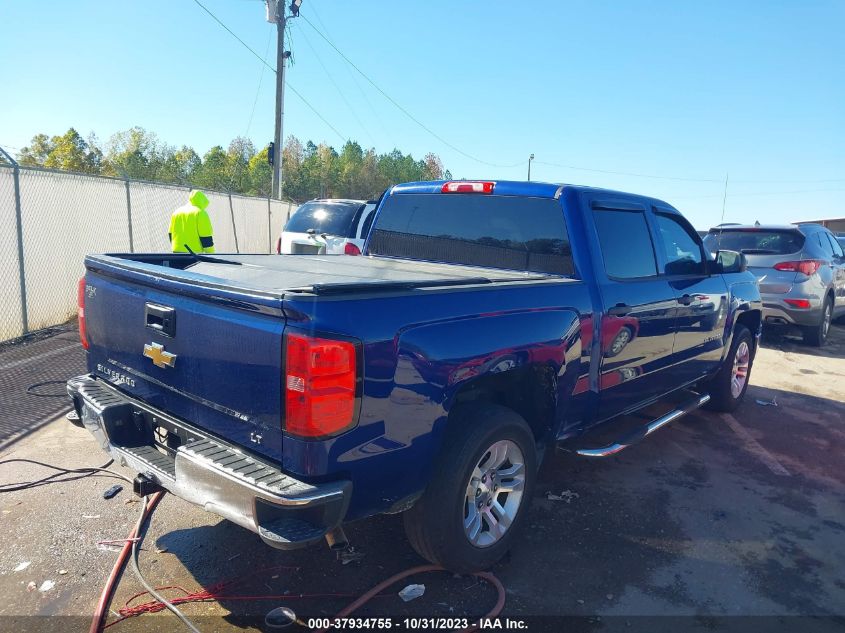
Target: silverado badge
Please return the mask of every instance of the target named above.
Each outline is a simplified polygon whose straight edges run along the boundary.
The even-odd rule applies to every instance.
[[[165,351],[164,346],[158,343],[154,343],[150,344],[145,344],[144,347],[143,356],[144,356],[152,360],[153,364],[160,368],[173,367],[175,366],[176,355]]]

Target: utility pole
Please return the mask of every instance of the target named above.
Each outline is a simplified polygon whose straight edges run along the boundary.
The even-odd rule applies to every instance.
[[[284,38],[287,19],[286,14],[285,0],[266,0],[267,12],[267,21],[277,23],[276,87],[275,128],[272,185],[272,196],[280,200],[282,196],[282,181],[283,175],[282,154],[284,109],[285,75],[286,61],[291,55],[290,51],[285,51]],[[293,0],[290,5],[291,17],[297,17],[303,0]]]
[[[531,163],[534,158],[534,154],[533,153],[529,155],[528,166],[528,170],[527,179],[530,183],[531,179]]]
[[[284,37],[286,23],[285,8],[282,0],[266,0],[267,8],[267,21],[276,23],[277,29],[276,90],[274,147],[272,182],[272,198],[281,199],[282,170],[282,143],[283,133],[285,60]]]

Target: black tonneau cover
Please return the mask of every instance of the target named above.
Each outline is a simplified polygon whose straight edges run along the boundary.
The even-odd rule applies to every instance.
[[[510,281],[540,280],[557,277],[553,275],[440,263],[382,257],[334,255],[225,255],[213,256],[203,255],[200,260],[185,267],[185,271],[238,283],[266,291],[304,292],[318,294],[405,289],[423,287],[477,284]]]

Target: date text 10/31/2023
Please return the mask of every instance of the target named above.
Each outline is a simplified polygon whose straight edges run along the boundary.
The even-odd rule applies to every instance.
[[[331,628],[353,630],[453,630],[474,627],[480,630],[525,630],[529,627],[525,620],[510,618],[481,618],[475,621],[468,618],[416,617],[399,618],[381,617],[367,618],[308,618],[307,623],[308,629],[326,629]]]

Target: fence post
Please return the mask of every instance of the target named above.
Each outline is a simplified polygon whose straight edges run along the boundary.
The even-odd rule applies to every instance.
[[[131,206],[130,185],[130,181],[128,175],[124,172],[124,177],[126,197],[127,215],[129,246],[130,253],[134,253],[133,227]]]
[[[233,230],[234,239],[235,239],[236,252],[239,253],[239,249],[238,242],[233,205],[231,191],[228,194],[230,209],[231,218]]]
[[[272,221],[271,200],[269,195],[267,200],[268,204],[268,233],[269,247],[269,251],[272,255],[273,249]]]
[[[22,220],[21,198],[20,191],[20,168],[18,163],[4,150],[0,147],[0,152],[10,163],[13,167],[13,175],[15,202],[16,226],[17,247],[19,264],[19,280],[21,303],[22,333],[26,335],[29,331],[28,322],[27,291],[26,293],[25,273],[24,250]]]

